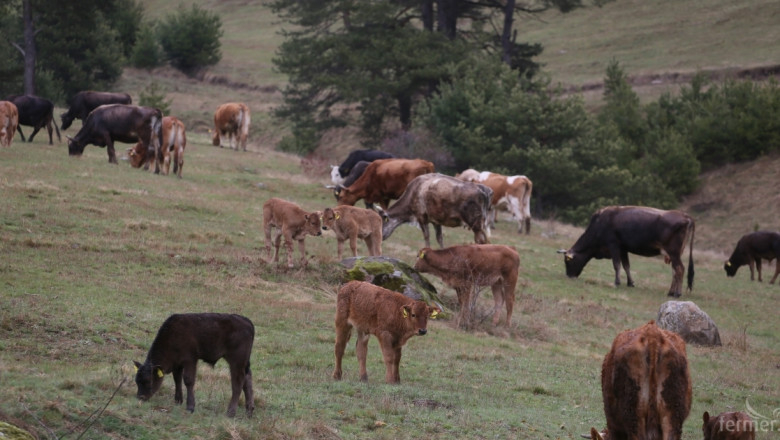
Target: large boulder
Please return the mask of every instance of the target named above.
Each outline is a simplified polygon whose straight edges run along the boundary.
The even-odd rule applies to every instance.
[[[354,280],[368,282],[381,287],[401,293],[410,298],[423,301],[430,305],[435,305],[443,310],[442,318],[451,316],[450,312],[443,307],[435,287],[423,276],[408,264],[394,258],[383,256],[371,256],[367,257],[352,257],[341,260],[341,264],[346,268],[342,277],[342,283]]]
[[[717,327],[711,318],[694,303],[689,301],[668,301],[661,305],[656,321],[659,327],[679,334],[686,342],[704,346],[721,346],[722,344]]]

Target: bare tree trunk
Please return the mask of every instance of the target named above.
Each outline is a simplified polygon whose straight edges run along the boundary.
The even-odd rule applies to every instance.
[[[516,0],[507,0],[504,9],[504,23],[501,36],[502,52],[502,61],[510,66],[511,63],[511,55],[512,45],[511,36],[513,21],[513,17]]]
[[[24,94],[35,95],[35,67],[37,54],[35,44],[35,33],[32,12],[31,0],[23,0],[23,21],[24,29],[23,33],[24,41],[24,67],[23,82]]]
[[[433,31],[434,27],[434,11],[433,4],[434,0],[424,0],[421,8],[421,12],[423,24],[424,29],[428,31]]]

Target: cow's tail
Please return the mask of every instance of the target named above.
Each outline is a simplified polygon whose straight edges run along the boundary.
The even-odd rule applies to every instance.
[[[51,126],[49,124],[53,125],[58,139],[58,142],[61,142],[61,134],[53,114],[53,108],[51,113],[47,116],[47,126],[49,127]],[[50,131],[50,128],[49,129],[48,131]]]
[[[239,118],[240,142],[243,150],[246,150],[246,146],[249,130],[251,120],[249,108],[246,106],[242,106]]]
[[[152,135],[150,140],[154,149],[155,165],[154,170],[155,174],[159,174],[163,158],[162,149],[163,144],[162,123],[162,113],[158,108],[151,119],[151,123]]]
[[[692,221],[690,228],[691,234],[689,246],[689,255],[688,274],[687,278],[688,284],[688,291],[692,291],[694,278],[694,264],[692,256],[694,240],[695,232],[695,222]]]
[[[531,224],[531,219],[530,202],[532,194],[532,189],[533,185],[530,179],[526,179],[526,190],[522,201],[524,214],[526,234],[530,234]]]

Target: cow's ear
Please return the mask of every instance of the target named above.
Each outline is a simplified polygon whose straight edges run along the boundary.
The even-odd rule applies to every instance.
[[[708,412],[706,410],[703,414],[703,421],[705,424],[708,423],[710,417]]]
[[[139,372],[138,371],[142,366],[143,365],[136,361],[132,361],[134,362],[134,366],[135,372]]]
[[[155,375],[159,378],[163,378],[164,377],[164,373],[162,369],[159,367],[155,367],[154,370]]]
[[[421,249],[418,254],[418,259],[424,259],[425,255],[425,248],[423,249]]]
[[[729,267],[731,267],[732,264],[731,264],[730,260],[726,262],[726,266]]]
[[[341,216],[341,215],[340,211],[334,210],[333,213],[334,211],[335,220],[339,220]]]
[[[405,305],[401,307],[401,309],[403,318],[408,318],[411,311],[411,307],[409,305]]]

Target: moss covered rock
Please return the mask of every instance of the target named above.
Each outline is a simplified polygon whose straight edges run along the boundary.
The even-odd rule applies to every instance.
[[[35,440],[35,437],[27,431],[24,430],[14,425],[4,422],[0,421],[0,439],[17,440]]]

